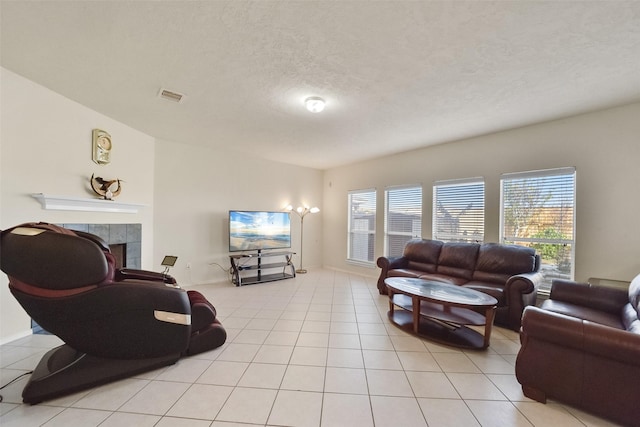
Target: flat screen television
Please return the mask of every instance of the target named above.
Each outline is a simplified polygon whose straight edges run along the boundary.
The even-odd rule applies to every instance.
[[[231,210],[229,213],[229,251],[231,252],[291,248],[291,237],[290,216],[289,212],[253,211],[243,211]]]

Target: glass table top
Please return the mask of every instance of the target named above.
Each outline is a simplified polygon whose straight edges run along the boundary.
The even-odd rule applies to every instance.
[[[497,300],[493,297],[487,294],[471,289],[456,285],[441,282],[412,278],[393,277],[385,279],[386,285],[400,292],[426,299],[446,303],[483,306],[497,304]]]

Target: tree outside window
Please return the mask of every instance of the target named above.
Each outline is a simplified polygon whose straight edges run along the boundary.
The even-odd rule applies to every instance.
[[[449,242],[482,242],[484,238],[484,203],[485,195],[483,178],[470,178],[458,180],[439,181],[434,184],[433,191],[433,239]]]
[[[541,270],[545,278],[541,291],[550,289],[551,281],[556,278],[573,279],[574,262],[575,218],[575,168],[570,168],[502,175],[501,183],[502,196],[501,205],[501,242],[517,244],[534,248],[541,258]]]

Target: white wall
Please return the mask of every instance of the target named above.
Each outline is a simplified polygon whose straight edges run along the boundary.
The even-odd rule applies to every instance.
[[[156,145],[155,208],[155,260],[160,261],[164,255],[175,255],[180,258],[171,272],[181,285],[197,284],[224,281],[229,283],[228,210],[264,210],[279,211],[289,204],[296,206],[307,204],[321,208],[321,213],[305,216],[303,263],[305,267],[322,266],[321,239],[322,235],[322,185],[323,173],[317,170],[268,161],[239,154],[231,150],[216,150],[159,140]],[[292,213],[292,250],[299,254],[293,260],[297,268],[299,263],[300,245],[300,220]]]
[[[576,268],[576,280],[587,280],[590,276],[630,281],[640,270],[640,259],[637,255],[640,232],[637,221],[640,204],[638,189],[640,181],[640,103],[592,113],[399,154],[326,171],[324,181],[324,264],[329,267],[374,276],[378,274],[378,268],[357,267],[346,262],[347,234],[347,191],[376,187],[378,198],[376,257],[383,254],[384,189],[389,186],[404,184],[423,184],[423,236],[429,238],[432,230],[432,184],[437,180],[484,176],[486,189],[485,241],[499,241],[500,177],[502,173],[573,166],[577,169]]]
[[[142,266],[149,269],[153,263],[153,238],[154,138],[133,129],[74,102],[0,67],[1,88],[0,171],[0,228],[4,229],[28,221],[44,221],[54,223],[142,223]],[[43,210],[37,200],[31,197],[32,192],[83,198],[97,197],[89,188],[89,178],[92,173],[107,178],[124,179],[123,190],[117,201],[147,205],[137,214],[123,214]],[[9,292],[5,275],[0,273],[0,344],[30,332],[30,319]],[[111,165],[100,166],[92,162],[92,128],[107,130],[112,136],[114,146]]]
[[[4,229],[28,221],[43,221],[55,223],[143,223],[142,268],[159,271],[162,257],[168,254],[180,256],[177,265],[171,272],[184,285],[228,280],[228,209],[279,210],[288,204],[322,206],[322,171],[242,156],[228,150],[214,150],[164,141],[155,142],[153,138],[63,97],[6,69],[0,68],[1,79],[0,156],[0,228]],[[43,210],[31,194],[44,193],[74,197],[95,197],[87,182],[92,173],[107,178],[119,178],[125,181],[118,201],[147,205],[137,214],[118,214]],[[0,276],[0,344],[30,333],[30,319],[8,291],[6,275]],[[322,265],[322,212],[305,218],[304,266],[311,267]],[[114,146],[111,165],[99,166],[91,161],[91,132],[93,128],[104,129],[112,135]],[[300,223],[295,214],[292,218],[293,250],[300,253]]]
[[[377,277],[378,269],[353,266],[346,262],[347,191],[374,187],[378,189],[378,211],[382,213],[385,186],[422,183],[424,206],[423,231],[425,238],[431,235],[431,184],[436,180],[483,176],[486,183],[486,242],[499,240],[499,178],[501,173],[569,166],[577,167],[577,212],[576,279],[583,280],[593,276],[627,281],[640,272],[640,260],[635,256],[640,233],[635,221],[640,205],[636,187],[640,180],[637,162],[640,157],[640,103],[395,155],[334,169],[324,172],[240,155],[231,150],[215,150],[158,140],[95,112],[0,67],[0,229],[28,221],[107,223],[139,222],[143,224],[142,268],[159,271],[162,257],[168,254],[180,256],[172,273],[184,285],[228,280],[228,209],[259,210],[278,210],[289,204],[319,206],[322,212],[305,218],[304,267],[323,266]],[[118,214],[46,211],[29,194],[40,192],[77,197],[92,197],[87,181],[91,174],[124,179],[124,189],[119,201],[146,204],[139,214]],[[29,318],[8,291],[6,277],[0,274],[0,344],[28,332]],[[91,161],[91,129],[105,129],[113,135],[114,149],[111,166],[98,166]],[[293,250],[299,253],[299,219],[293,215]],[[382,255],[382,238],[377,239],[376,256]],[[377,228],[382,232],[384,219],[378,215]]]

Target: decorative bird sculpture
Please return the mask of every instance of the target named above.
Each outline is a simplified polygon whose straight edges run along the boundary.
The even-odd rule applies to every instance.
[[[94,177],[93,173],[90,180],[92,190],[106,200],[112,200],[119,195],[122,189],[121,186],[121,180],[117,179],[107,180],[101,177]],[[115,188],[112,187],[117,184]]]

